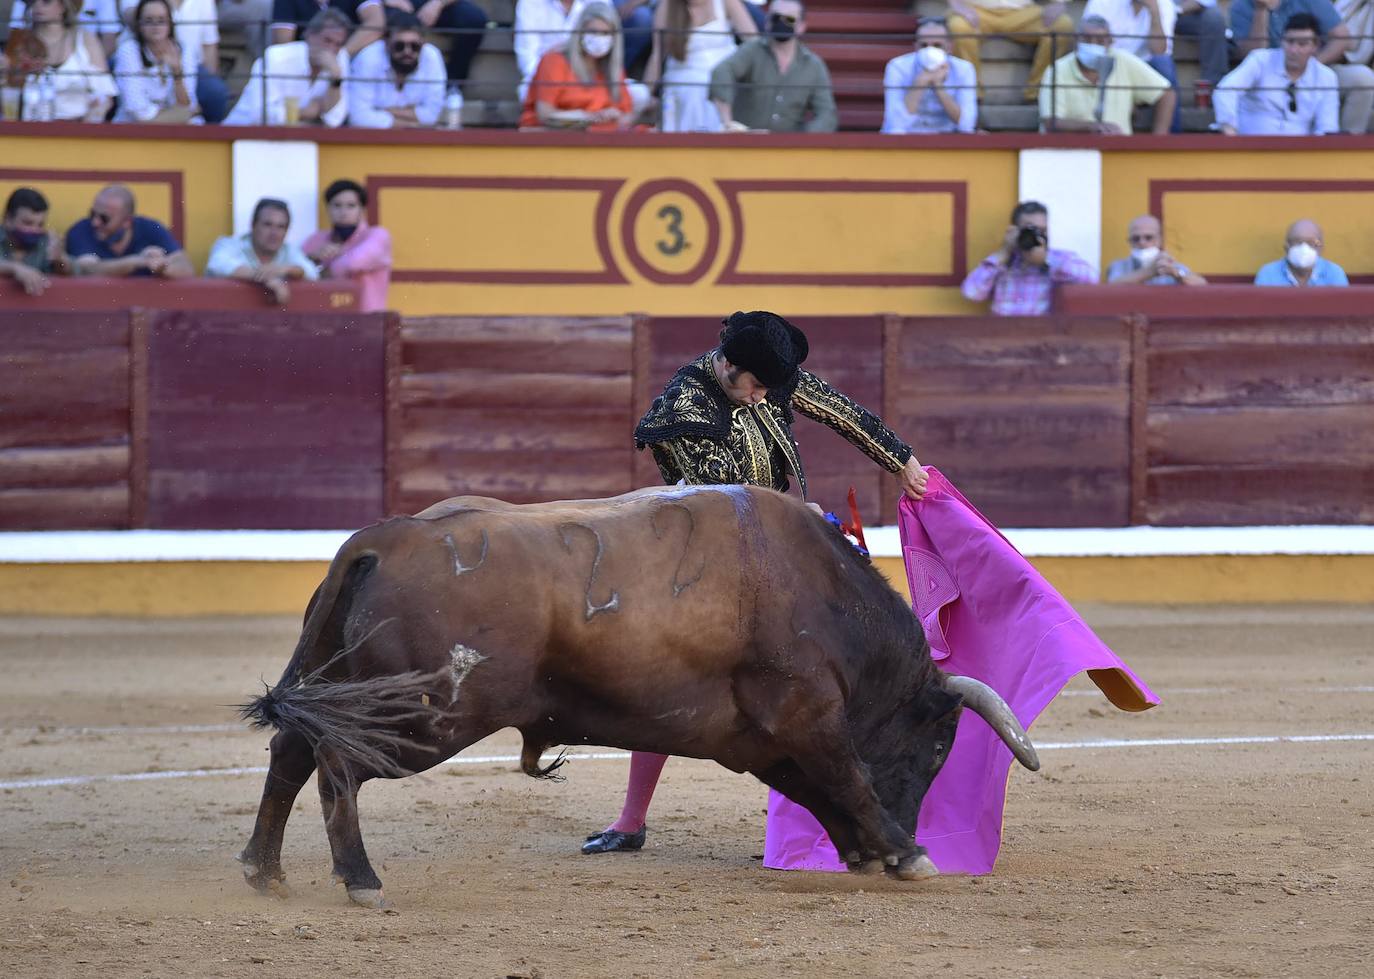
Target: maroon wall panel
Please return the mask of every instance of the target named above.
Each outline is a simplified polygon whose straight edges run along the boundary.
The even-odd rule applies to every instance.
[[[394,430],[388,433],[389,507],[393,512],[414,512],[456,494],[490,496],[516,503],[611,496],[633,489],[631,428],[633,327],[629,318],[435,318],[406,320],[401,328],[400,379],[393,387],[400,406],[393,407]]]
[[[882,317],[797,317],[792,321],[807,334],[810,351],[805,367],[880,416],[883,404]],[[881,512],[880,498],[882,482],[893,478],[833,431],[800,415],[793,425],[807,476],[809,496],[814,502],[848,519],[847,494],[851,485],[856,488],[862,518],[870,524],[895,522],[897,514]],[[637,407],[640,415],[677,369],[716,345],[721,325],[719,318],[664,318],[653,318],[650,331],[652,351],[649,362],[649,399]],[[662,479],[651,464],[639,472],[643,482],[658,483]]]
[[[0,311],[0,334],[5,340],[0,356],[0,528],[8,530],[33,529],[119,529],[129,526],[130,412],[130,313],[35,312],[9,309]]]
[[[1057,320],[1043,318],[916,318],[903,320],[896,373],[900,380],[897,424],[912,440],[920,461],[939,467],[995,524],[1018,527],[1119,526],[1129,522],[1130,338],[1126,325],[1114,319]]]
[[[1147,492],[1144,515],[1151,524],[1374,523],[1374,324],[1364,318],[1294,318],[1283,320],[1151,322],[1148,333]]]
[[[383,314],[193,313],[160,312],[153,315],[149,340],[148,477],[148,525],[167,528],[353,528],[383,516],[384,320]]]

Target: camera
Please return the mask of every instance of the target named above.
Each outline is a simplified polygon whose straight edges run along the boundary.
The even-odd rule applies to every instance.
[[[1022,251],[1029,251],[1046,244],[1047,238],[1044,232],[1037,228],[1028,226],[1020,229],[1017,238],[1017,248]]]

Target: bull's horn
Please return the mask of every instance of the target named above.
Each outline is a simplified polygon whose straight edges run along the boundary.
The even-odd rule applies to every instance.
[[[961,696],[965,704],[983,718],[1008,746],[1021,764],[1031,771],[1037,771],[1040,765],[1037,753],[1026,732],[1006,702],[991,687],[980,681],[968,676],[947,675],[945,682],[946,689]]]

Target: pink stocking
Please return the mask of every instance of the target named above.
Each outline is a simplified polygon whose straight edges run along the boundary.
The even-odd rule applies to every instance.
[[[625,833],[634,833],[644,826],[647,812],[656,786],[668,755],[644,752],[632,752],[629,779],[625,802],[620,817],[608,828]]]

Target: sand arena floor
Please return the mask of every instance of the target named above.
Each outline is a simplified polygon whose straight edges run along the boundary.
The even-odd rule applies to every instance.
[[[387,913],[354,908],[330,881],[328,851],[314,790],[303,791],[285,839],[284,864],[293,896],[283,901],[250,892],[234,859],[252,827],[262,774],[226,774],[38,786],[40,779],[266,765],[266,736],[237,727],[228,708],[280,673],[296,636],[296,622],[278,619],[166,621],[0,620],[0,972],[7,976],[700,976],[1353,976],[1374,974],[1374,739],[1218,745],[1214,739],[1277,735],[1374,735],[1374,610],[1347,607],[1135,609],[1085,608],[1092,625],[1164,696],[1164,706],[1143,715],[1118,714],[1084,681],[1076,682],[1031,732],[1045,749],[1041,773],[1013,773],[1002,856],[993,875],[909,884],[843,875],[786,874],[761,870],[764,787],[705,762],[672,761],[650,817],[650,843],[640,855],[580,856],[576,843],[615,814],[623,787],[624,761],[571,762],[564,785],[532,781],[507,762],[453,765],[395,783],[369,783],[361,796],[365,840],[394,908]],[[1198,743],[1095,748],[1074,745],[1098,739],[1198,739]],[[472,756],[513,754],[519,740],[507,731],[467,751]]]

